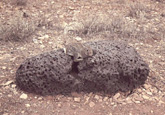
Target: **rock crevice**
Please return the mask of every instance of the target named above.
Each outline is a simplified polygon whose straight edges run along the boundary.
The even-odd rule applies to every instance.
[[[94,92],[101,92],[103,91],[109,93],[114,94],[119,91],[126,92],[138,87],[143,84],[147,78],[149,71],[148,65],[144,62],[140,56],[134,48],[124,43],[117,41],[98,41],[96,42],[91,42],[84,44],[91,47],[96,52],[94,56],[87,58],[80,62],[73,62],[72,58],[64,53],[62,49],[41,54],[37,56],[28,59],[23,63],[21,64],[16,73],[16,82],[18,87],[23,90],[43,95],[55,94],[64,93],[69,93],[73,91]]]

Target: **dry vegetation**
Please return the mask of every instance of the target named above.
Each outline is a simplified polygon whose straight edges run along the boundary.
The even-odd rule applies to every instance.
[[[150,39],[160,39],[158,40],[164,39],[165,34],[164,23],[162,23],[163,19],[161,15],[158,17],[153,15],[152,12],[152,7],[150,7],[146,6],[139,2],[134,2],[136,3],[131,3],[129,4],[127,13],[123,14],[119,16],[113,16],[112,14],[104,15],[96,14],[90,15],[86,18],[84,19],[80,19],[79,21],[71,23],[68,27],[66,27],[64,31],[68,31],[64,33],[67,33],[78,36],[85,37],[92,37],[98,35],[102,35],[107,38],[124,38],[129,39],[127,38],[134,39],[145,40],[145,39],[149,40]]]
[[[154,1],[161,3],[165,3],[165,1],[163,0],[151,0]]]
[[[38,19],[32,20],[30,19],[29,21],[29,15],[24,12],[15,12],[17,13],[13,15],[9,20],[4,22],[4,21],[0,23],[2,26],[0,28],[0,41],[2,41],[9,42],[7,41],[14,42],[21,42],[28,41],[32,39],[31,36],[35,35],[37,31],[43,28],[47,29],[51,29],[53,26],[52,22],[47,20],[44,16],[39,17]],[[55,29],[61,29],[60,26]]]
[[[79,19],[79,20],[70,24],[65,27],[64,28],[64,33],[76,36],[87,37],[92,37],[98,35],[102,35],[107,38],[129,38],[133,39],[134,38],[142,40],[146,39],[163,39],[165,35],[163,34],[165,33],[164,26],[163,24],[160,24],[163,16],[163,14],[160,15],[160,17],[156,17],[152,16],[152,8],[147,6],[146,6],[140,2],[131,3],[133,2],[131,2],[128,7],[128,12],[119,16],[114,16],[111,14],[106,15],[94,14],[90,14],[87,18],[83,19]],[[43,26],[49,29],[53,27],[52,21],[48,21],[44,16],[40,16],[43,17],[37,20],[38,25],[34,24],[36,21],[30,20],[30,21],[25,19],[27,18],[22,18],[22,16],[17,16],[8,21],[10,22],[6,24],[1,24],[0,31],[1,34],[0,39],[6,41],[11,40],[16,41],[20,41],[27,38],[33,34],[37,27],[43,27]],[[17,5],[25,5],[27,2],[27,0],[16,0],[12,2],[19,4]],[[58,25],[57,29],[61,30],[61,27]],[[159,22],[153,22],[156,18]],[[26,17],[26,13],[24,13],[23,16]],[[122,2],[123,5],[126,2]]]
[[[23,41],[27,40],[28,37],[32,35],[35,31],[36,29],[35,25],[33,21],[27,21],[27,20],[20,17],[17,17],[12,19],[6,24],[2,24],[4,25],[0,27],[0,40],[7,41]]]
[[[13,3],[14,1],[16,5],[25,6],[26,5],[28,0],[13,0]]]
[[[128,16],[132,17],[133,18],[145,18],[147,14],[151,12],[151,9],[143,4],[139,2],[135,2],[137,3],[131,3],[129,6],[129,11]]]
[[[0,88],[0,114],[10,114],[14,112],[17,114],[56,114],[50,111],[59,111],[63,114],[67,114],[69,110],[74,109],[79,112],[80,108],[84,109],[88,115],[88,113],[95,110],[100,110],[101,114],[109,114],[109,111],[115,114],[124,114],[131,110],[129,109],[134,107],[136,108],[139,103],[139,109],[134,113],[135,109],[130,114],[151,114],[150,112],[145,113],[147,109],[151,110],[151,106],[155,114],[161,115],[160,112],[165,109],[161,104],[164,98],[165,103],[165,69],[164,71],[165,65],[165,24],[165,0],[90,0],[45,0],[0,0],[0,50]],[[44,97],[30,96],[28,94],[26,99],[18,98],[25,92],[18,91],[14,82],[15,78],[15,73],[20,64],[27,58],[35,55],[62,47],[66,40],[73,42],[77,38],[81,38],[80,42],[86,42],[106,39],[107,40],[114,39],[127,41],[129,45],[133,46],[150,67],[150,73],[144,87],[143,86],[139,88],[128,97],[122,97],[122,94],[118,93],[119,97],[115,101],[112,97],[104,102],[104,97],[100,96],[94,100],[95,94],[89,94],[78,97],[80,101],[78,103],[70,98],[66,97],[59,98],[58,103]],[[92,109],[87,105],[91,102],[94,102],[96,106],[99,105],[99,109],[95,108],[95,105]],[[108,109],[102,108],[102,102],[105,107]],[[75,104],[74,108],[69,106]],[[62,110],[66,108],[67,113]],[[88,98],[87,102],[82,102]],[[135,101],[136,97],[140,100]],[[105,105],[107,101],[109,105]],[[28,107],[25,106],[29,103]],[[44,112],[42,113],[41,107]],[[85,109],[89,107],[89,110]],[[156,110],[159,113],[155,113]],[[145,104],[148,108],[146,109]],[[115,106],[118,110],[116,111]],[[150,104],[145,102],[150,102]],[[38,111],[38,113],[34,112]]]

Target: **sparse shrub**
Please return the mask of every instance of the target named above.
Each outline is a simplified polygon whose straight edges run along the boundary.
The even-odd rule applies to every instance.
[[[80,36],[89,36],[102,35],[110,38],[121,37],[129,37],[134,36],[135,26],[133,23],[128,23],[124,18],[119,16],[115,17],[97,17],[97,16],[93,18],[88,18],[87,20],[83,20],[80,22],[76,23],[72,23],[64,29],[64,32],[67,33],[67,32],[73,34]]]
[[[129,11],[128,16],[135,18],[137,18],[144,17],[146,14],[147,13],[151,10],[150,9],[142,4],[138,2],[134,2],[136,3],[131,3],[129,7]]]
[[[165,3],[165,0],[151,0],[153,1],[161,3]]]
[[[124,30],[125,23],[123,19],[124,18],[116,17],[114,18],[113,18],[111,22],[108,26],[108,28],[106,28],[106,31],[110,31],[110,34],[114,36],[118,35],[116,36],[121,36],[123,34]]]
[[[87,22],[82,22],[84,26],[84,28],[79,32],[85,35],[100,34],[98,33],[102,32],[106,30],[106,26],[105,22],[100,19],[96,17],[92,18],[91,19],[86,21]]]
[[[53,16],[53,15],[48,16],[42,15],[37,16],[41,18],[37,18],[37,19],[36,23],[37,22],[36,24],[38,28],[50,30],[62,31],[63,29],[60,24],[59,19]]]
[[[123,15],[117,16],[113,16],[112,14],[106,15],[89,15],[88,17],[81,19],[80,20],[80,21],[70,23],[64,30],[64,33],[70,34],[71,35],[78,36],[86,38],[92,38],[99,37],[111,39],[126,39],[124,40],[130,39],[134,39],[143,40],[148,39],[146,40],[160,39],[164,39],[165,34],[164,33],[164,28],[163,30],[164,25],[163,23],[159,23],[159,25],[156,23],[151,23],[148,19],[147,17],[151,16],[149,15],[143,15],[145,17],[142,17],[142,15],[137,13],[135,12],[134,13],[132,12],[133,16],[137,17],[140,16],[140,17],[135,19],[127,16],[121,16]],[[135,8],[139,9],[139,13],[141,11],[149,11],[148,9],[144,10],[139,6],[139,8],[137,7]],[[132,9],[131,11],[135,11],[137,11]],[[135,5],[137,5],[136,2]],[[156,17],[151,17],[154,18]]]
[[[33,21],[27,21],[26,19],[19,17],[14,17],[10,20],[9,20],[7,24],[1,24],[2,26],[0,28],[0,40],[7,41],[23,41],[31,35],[33,34],[36,29],[36,27]]]
[[[26,6],[27,5],[27,1],[29,0],[15,0],[12,2],[16,5],[21,6]]]
[[[6,4],[9,4],[17,6],[26,6],[28,2],[28,0],[0,0]]]
[[[50,21],[45,18],[46,17],[41,17],[38,21],[38,25],[36,26],[40,27],[44,27],[49,29],[53,27],[53,21]]]
[[[121,4],[125,4],[127,2],[124,0],[115,0],[116,3]]]
[[[97,35],[101,33],[106,31],[109,25],[109,21],[105,19],[106,20],[102,20],[103,18],[95,16],[94,17],[92,16],[93,17],[88,17],[88,19],[84,19],[79,22],[73,22],[69,24],[69,25],[65,27],[64,32],[65,33],[74,34],[80,36],[88,36]]]

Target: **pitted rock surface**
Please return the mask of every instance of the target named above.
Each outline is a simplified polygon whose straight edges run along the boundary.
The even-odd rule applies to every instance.
[[[65,55],[62,49],[60,49],[56,51],[53,51],[41,54],[31,58],[28,58],[25,62],[21,64],[16,73],[16,80],[17,86],[23,90],[30,92],[33,92],[39,94],[45,95],[53,93],[60,93],[60,91],[62,91],[62,93],[65,88],[69,88],[69,86],[72,86],[76,80],[72,75],[68,74],[71,70],[73,61],[72,60],[70,56]]]
[[[21,89],[26,91],[43,95],[58,94],[64,94],[69,93],[73,91],[96,92],[105,92],[109,93],[114,94],[119,91],[128,92],[126,91],[131,91],[135,88],[143,84],[147,78],[149,71],[148,65],[144,62],[140,56],[133,47],[127,45],[127,44],[117,41],[98,41],[96,42],[92,42],[84,44],[87,45],[94,49],[95,55],[91,57],[86,58],[80,62],[73,62],[72,58],[64,53],[62,49],[41,54],[32,58],[28,58],[25,62],[21,64],[16,73],[16,80],[17,86]]]
[[[86,43],[86,45],[88,45],[95,50],[96,54],[92,57],[87,59],[82,62],[79,63],[78,68],[79,71],[78,76],[83,79],[93,82],[100,87],[101,87],[111,93],[115,93],[118,91],[124,91],[124,92],[128,91],[132,91],[132,90],[140,85],[144,84],[144,83],[147,78],[149,72],[149,68],[147,64],[144,62],[140,56],[133,47],[129,46],[126,44],[122,42],[114,41],[98,41],[96,42]]]

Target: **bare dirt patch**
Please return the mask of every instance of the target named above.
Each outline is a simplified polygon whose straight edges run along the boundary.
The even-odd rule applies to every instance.
[[[30,25],[35,21],[34,26],[30,26],[30,31],[26,37],[26,25],[25,23],[18,31],[14,31],[18,36],[14,37],[11,31],[7,34],[1,34],[0,37],[0,108],[0,114],[7,115],[16,115],[22,114],[26,115],[33,114],[44,114],[52,115],[56,114],[83,115],[107,115],[124,114],[128,115],[135,114],[164,115],[165,101],[165,44],[165,16],[164,18],[165,4],[160,0],[143,0],[139,3],[131,0],[109,0],[111,1],[103,0],[92,0],[88,1],[72,0],[64,1],[66,0],[57,1],[39,0],[27,0],[26,5],[13,4],[13,3],[2,0],[0,3],[0,23],[2,23],[1,27],[6,27],[6,24],[10,28],[12,27],[9,23],[11,19],[15,19],[18,17],[15,14],[19,12],[19,18],[22,21],[29,22]],[[110,97],[101,93],[80,93],[72,92],[71,96],[58,95],[50,96],[43,96],[27,93],[17,89],[15,82],[15,74],[18,67],[26,58],[45,52],[61,48],[65,42],[76,40],[79,36],[81,38],[80,42],[96,41],[105,39],[108,40],[114,39],[127,41],[125,42],[134,47],[150,67],[150,73],[144,85],[136,89],[129,95],[127,95],[121,92],[116,93],[114,96]],[[17,39],[21,38],[21,41],[11,41],[13,37]],[[13,23],[14,27],[18,27],[16,23]],[[31,32],[31,27],[36,29]],[[10,35],[5,38],[3,35]]]

